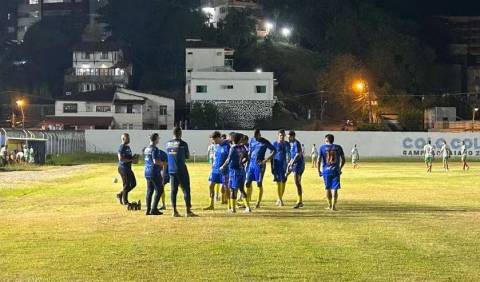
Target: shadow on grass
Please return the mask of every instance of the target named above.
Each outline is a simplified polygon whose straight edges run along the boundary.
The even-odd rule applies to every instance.
[[[328,217],[337,218],[370,218],[375,215],[382,218],[387,217],[395,217],[399,220],[404,219],[411,219],[411,217],[418,217],[443,216],[456,215],[462,213],[480,213],[480,208],[437,206],[414,204],[364,201],[347,201],[343,204],[340,202],[338,211],[330,211],[326,209],[326,205],[321,201],[308,201],[303,209],[295,210],[290,207],[277,208],[269,206],[258,210],[254,210],[251,214],[244,214],[242,209],[238,209],[238,214],[251,217],[262,218],[324,218]],[[226,213],[223,215],[216,215],[214,216],[228,217],[233,216]],[[208,216],[207,213],[202,216]]]

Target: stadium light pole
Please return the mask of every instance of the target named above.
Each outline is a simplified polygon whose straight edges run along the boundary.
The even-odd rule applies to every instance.
[[[16,101],[16,104],[20,109],[22,116],[22,127],[24,130],[25,126],[25,116],[24,111],[25,101],[21,99],[20,99]]]
[[[475,131],[475,122],[476,114],[480,109],[477,107],[476,106],[473,110],[472,125],[472,132]]]
[[[353,91],[361,95],[363,95],[367,103],[368,115],[369,119],[369,123],[373,123],[373,118],[372,105],[371,96],[369,90],[368,83],[364,80],[358,80],[353,83],[352,87]]]

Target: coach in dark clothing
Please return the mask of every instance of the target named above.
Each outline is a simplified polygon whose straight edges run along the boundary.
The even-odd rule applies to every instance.
[[[128,197],[129,192],[133,190],[136,186],[136,179],[131,167],[134,159],[131,149],[129,145],[130,141],[130,137],[128,133],[124,133],[121,138],[122,142],[119,148],[118,153],[118,161],[119,159],[118,167],[118,171],[122,179],[123,187],[122,191],[117,194],[117,198],[123,206],[129,204]]]

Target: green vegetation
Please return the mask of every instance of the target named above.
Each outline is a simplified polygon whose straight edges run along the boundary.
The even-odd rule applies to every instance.
[[[442,173],[437,162],[432,175],[425,174],[423,163],[362,163],[359,170],[345,169],[339,211],[335,213],[324,210],[325,202],[321,183],[314,170],[308,167],[304,179],[306,208],[298,211],[274,206],[276,192],[269,173],[266,178],[264,207],[249,214],[228,215],[223,206],[212,212],[201,212],[200,208],[207,204],[207,188],[208,164],[191,165],[194,210],[200,214],[199,218],[146,217],[140,212],[129,212],[119,206],[114,196],[120,185],[111,183],[116,176],[116,166],[109,164],[88,165],[74,176],[43,183],[41,178],[34,184],[8,187],[0,190],[0,205],[2,224],[0,231],[0,280],[89,281],[139,280],[150,281],[257,281],[261,280],[356,281],[478,281],[480,270],[478,266],[480,241],[478,219],[480,215],[480,190],[477,184],[479,165],[472,165],[472,172],[460,172],[456,166],[451,173]],[[131,200],[144,199],[145,189],[141,166],[134,166],[139,185],[131,196]],[[293,205],[295,198],[294,185],[289,181],[286,198],[288,205]]]
[[[116,163],[118,157],[114,154],[88,153],[76,153],[72,154],[51,155],[47,156],[47,165],[58,166],[67,166],[84,164],[105,163]]]

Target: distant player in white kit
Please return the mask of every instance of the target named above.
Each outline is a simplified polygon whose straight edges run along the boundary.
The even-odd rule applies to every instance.
[[[446,141],[447,140],[444,140],[440,151],[441,155],[442,153],[443,165],[445,172],[448,172],[449,170],[449,160],[451,155],[451,151]]]
[[[464,141],[462,141],[461,154],[462,169],[465,171],[466,170],[468,171],[470,168],[468,164],[467,165],[467,160],[468,152]]]
[[[317,166],[318,150],[315,143],[312,147],[311,154],[312,168],[316,168]]]
[[[357,169],[358,167],[358,162],[360,158],[359,156],[359,152],[356,143],[352,149],[351,153],[351,157],[353,168],[353,169]]]
[[[427,168],[427,172],[430,173],[432,172],[432,168],[434,155],[434,148],[431,144],[431,143],[430,139],[427,144],[424,146],[424,150],[425,162]]]

